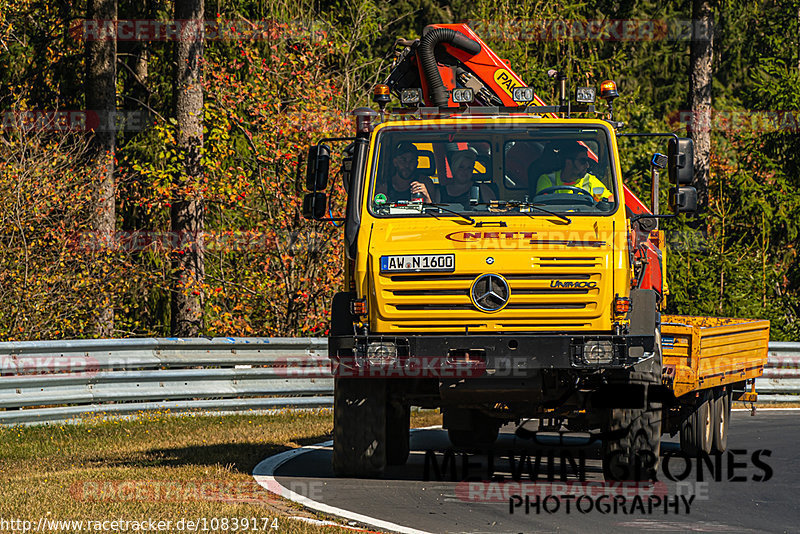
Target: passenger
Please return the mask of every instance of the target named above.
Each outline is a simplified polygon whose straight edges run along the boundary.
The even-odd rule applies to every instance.
[[[389,179],[376,184],[375,194],[385,194],[389,202],[395,202],[405,200],[410,201],[420,199],[427,203],[437,202],[439,194],[436,186],[428,176],[419,176],[418,169],[418,150],[414,144],[409,142],[403,142],[398,145],[392,160],[394,171]]]
[[[496,191],[488,184],[477,184],[473,182],[474,169],[478,154],[474,148],[467,149],[448,153],[447,157],[450,165],[452,176],[440,190],[441,202],[460,204],[466,208],[470,207],[470,193],[473,185],[477,185],[479,189],[479,201],[484,202],[497,199]]]
[[[613,195],[603,183],[595,176],[588,172],[590,161],[587,147],[576,143],[563,149],[564,153],[562,161],[562,168],[551,173],[541,175],[537,181],[535,195],[548,188],[560,186],[566,186],[577,187],[590,193],[596,202],[603,200],[613,201]],[[575,193],[565,187],[561,190],[555,190],[551,193],[560,194]]]

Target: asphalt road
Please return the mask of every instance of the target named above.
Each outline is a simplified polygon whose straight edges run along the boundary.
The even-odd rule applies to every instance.
[[[303,454],[298,451],[274,470],[274,482],[307,498],[303,504],[332,513],[340,510],[366,518],[386,521],[408,532],[745,532],[800,532],[800,411],[761,411],[754,418],[747,412],[733,412],[727,453],[720,458],[719,468],[702,466],[702,482],[698,480],[697,459],[692,459],[690,472],[684,473],[688,463],[680,456],[676,438],[663,437],[660,479],[656,485],[603,487],[598,445],[560,447],[555,441],[538,445],[503,432],[490,460],[486,454],[466,454],[467,469],[464,473],[464,454],[456,454],[456,481],[451,481],[451,471],[443,473],[442,452],[451,447],[444,430],[423,430],[412,433],[412,453],[407,466],[389,468],[382,480],[337,479],[331,473],[331,447],[312,448]],[[559,481],[561,450],[577,459],[586,456],[584,482],[569,468],[566,483]],[[522,464],[522,482],[488,483],[478,482],[487,479],[490,461],[494,464],[493,475],[510,478],[509,454],[513,455],[515,468]],[[543,481],[547,476],[547,450],[556,450],[554,482]],[[425,451],[435,451],[441,481],[430,461],[426,478]],[[534,469],[537,450],[541,458],[538,483],[530,483],[528,476]],[[532,460],[530,465],[519,461],[526,452]],[[371,524],[387,529],[387,522]]]

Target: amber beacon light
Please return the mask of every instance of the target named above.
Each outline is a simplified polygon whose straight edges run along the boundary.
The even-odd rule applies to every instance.
[[[373,101],[377,103],[382,111],[391,99],[389,86],[384,84],[379,84],[374,87],[373,94]]]
[[[617,91],[617,87],[615,82],[611,80],[607,80],[601,83],[600,90],[600,95],[601,99],[608,101],[612,101],[619,96]]]

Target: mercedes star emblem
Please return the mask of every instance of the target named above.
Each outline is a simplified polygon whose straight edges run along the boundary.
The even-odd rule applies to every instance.
[[[494,261],[495,261],[493,257],[487,257],[486,259],[486,263],[490,265],[494,263]]]
[[[471,289],[471,298],[475,306],[479,309],[486,312],[494,312],[500,310],[507,304],[510,294],[510,290],[507,282],[499,275],[491,273],[479,276],[474,282]]]

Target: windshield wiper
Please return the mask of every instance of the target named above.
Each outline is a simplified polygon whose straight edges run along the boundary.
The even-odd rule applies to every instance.
[[[558,218],[568,223],[571,223],[571,219],[561,214],[548,210],[528,201],[522,201],[512,200],[508,201],[498,200],[480,203],[480,205],[503,207],[508,209],[525,207],[535,209],[547,214]]]
[[[523,206],[536,209],[542,212],[556,217],[568,223],[571,223],[571,219],[564,215],[556,213],[529,202],[525,202],[519,205]]]
[[[423,202],[421,207],[434,207],[451,214],[455,215],[464,219],[474,225],[476,221],[472,218],[459,212],[444,207],[440,204],[436,203],[431,203]],[[433,215],[435,214],[429,212],[425,212]]]

